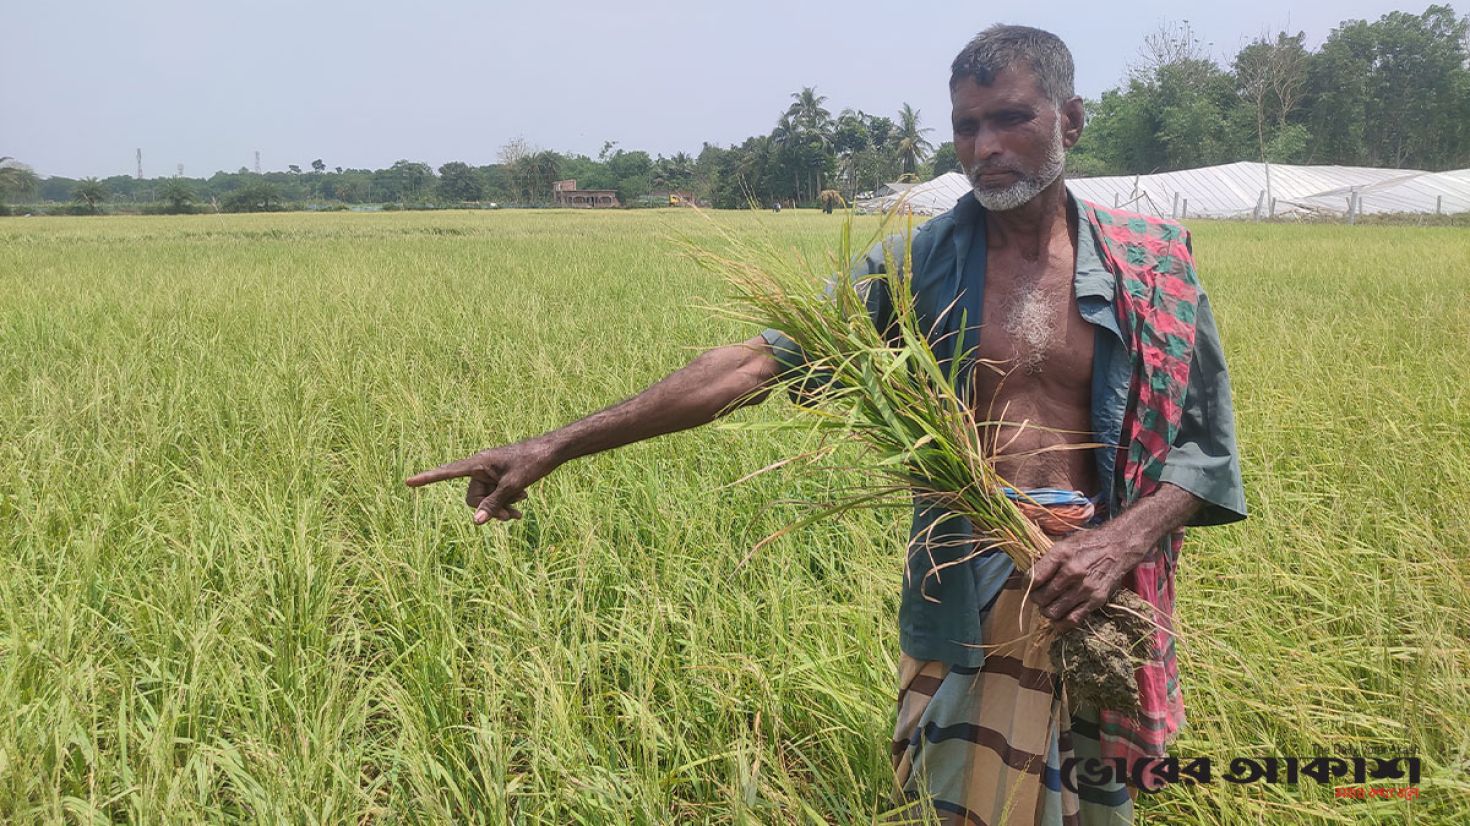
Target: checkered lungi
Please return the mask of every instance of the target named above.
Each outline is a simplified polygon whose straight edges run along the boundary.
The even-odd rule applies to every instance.
[[[1004,586],[980,616],[986,656],[982,667],[965,667],[901,656],[897,720],[891,747],[899,799],[916,803],[901,815],[923,823],[922,806],[930,805],[942,824],[1038,824],[1046,826],[1096,826],[1132,823],[1134,805],[1122,780],[1104,786],[1078,784],[1074,793],[1061,782],[1061,766],[1069,758],[1102,757],[1097,712],[1087,708],[1070,709],[1062,683],[1051,668],[1047,641],[1038,639],[1034,632],[1040,617],[1033,600],[1023,600],[1027,578],[1009,565]]]

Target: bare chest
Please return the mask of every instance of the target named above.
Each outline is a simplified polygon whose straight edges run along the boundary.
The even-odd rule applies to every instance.
[[[991,375],[992,393],[1000,389],[1002,376],[1010,391],[1071,399],[1090,394],[1094,329],[1078,312],[1073,285],[1072,268],[1058,266],[1067,262],[1025,262],[1018,264],[1001,261],[987,269],[978,354],[991,368],[980,372]],[[983,392],[978,402],[987,399]]]

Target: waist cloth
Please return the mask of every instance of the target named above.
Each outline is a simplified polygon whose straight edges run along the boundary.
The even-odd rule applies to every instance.
[[[985,649],[983,666],[970,667],[900,655],[897,716],[891,750],[898,800],[931,807],[944,824],[1037,824],[1043,826],[1095,826],[1132,823],[1134,805],[1122,778],[1106,784],[1089,784],[1079,772],[1074,783],[1062,783],[1061,771],[1066,760],[1121,756],[1163,756],[1163,748],[1117,747],[1118,738],[1106,736],[1100,710],[1069,704],[1064,685],[1051,666],[1048,642],[1034,632],[1041,617],[1032,599],[1026,599],[1027,578],[1006,559],[1003,565],[993,561],[979,567],[992,582],[979,618]],[[1078,491],[1041,488],[1005,491],[1044,532],[1057,537],[1101,522],[1095,503]],[[905,807],[900,816],[919,818],[919,809]],[[999,549],[980,553],[1005,556]]]

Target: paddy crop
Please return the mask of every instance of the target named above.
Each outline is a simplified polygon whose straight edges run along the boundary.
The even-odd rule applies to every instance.
[[[755,543],[854,480],[769,473],[730,484],[804,447],[789,431],[700,428],[570,463],[530,489],[522,521],[474,527],[457,488],[405,489],[405,474],[553,427],[629,396],[706,349],[758,333],[702,308],[725,299],[726,284],[664,241],[671,233],[719,242],[694,214],[664,211],[439,213],[0,220],[0,721],[0,822],[582,822],[870,822],[886,807],[905,512],[858,512],[789,533],[746,557]],[[1179,567],[1179,649],[1189,723],[1174,752],[1227,764],[1231,756],[1419,755],[1426,771],[1418,801],[1334,799],[1331,784],[1180,787],[1143,799],[1140,820],[1170,824],[1470,821],[1470,344],[1470,229],[1449,227],[1279,226],[1198,222],[1193,244],[1229,358],[1251,519],[1190,534]],[[772,234],[815,257],[837,241],[840,216],[714,214],[734,231]],[[775,419],[778,398],[734,416]]]

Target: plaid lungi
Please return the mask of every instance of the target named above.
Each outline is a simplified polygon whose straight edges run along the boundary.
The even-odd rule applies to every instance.
[[[1079,785],[1071,792],[1060,776],[1064,760],[1103,757],[1097,711],[1086,708],[1070,709],[1064,687],[1051,668],[1047,641],[1033,633],[1041,617],[1032,600],[1024,599],[1027,578],[1009,565],[1004,584],[980,618],[986,649],[982,667],[963,667],[901,655],[897,719],[891,747],[898,797],[917,803],[903,815],[921,823],[921,807],[931,806],[941,822],[961,824],[1037,824],[1047,826],[1096,826],[1132,823],[1133,803],[1122,780],[1103,785]]]

